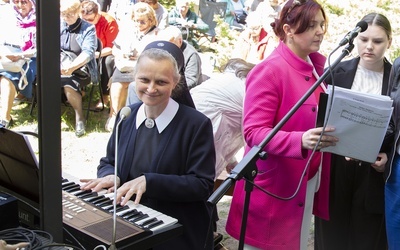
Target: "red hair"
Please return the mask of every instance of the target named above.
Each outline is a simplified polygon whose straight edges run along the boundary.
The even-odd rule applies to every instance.
[[[320,10],[321,11],[325,21],[325,32],[327,27],[327,20],[325,12],[320,4],[313,0],[289,0],[282,9],[280,13],[279,19],[276,19],[274,23],[271,24],[276,35],[280,40],[285,41],[286,39],[286,34],[283,29],[283,25],[287,24],[295,29],[295,34],[299,34],[305,32],[308,28],[311,22]]]

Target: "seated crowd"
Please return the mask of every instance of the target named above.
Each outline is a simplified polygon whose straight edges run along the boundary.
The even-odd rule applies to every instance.
[[[185,88],[191,89],[209,77],[202,73],[202,63],[198,52],[199,48],[194,31],[205,33],[210,28],[191,7],[192,2],[188,0],[177,0],[175,5],[168,10],[156,0],[132,1],[60,0],[61,22],[60,28],[62,57],[61,70],[62,99],[75,110],[75,133],[78,138],[85,134],[85,118],[83,114],[82,97],[85,93],[85,87],[92,82],[99,82],[102,96],[94,108],[100,110],[109,107],[109,116],[105,124],[105,129],[110,132],[114,126],[116,114],[127,102],[129,84],[133,83],[132,71],[137,58],[148,43],[155,40],[165,40],[175,43],[183,51],[185,58]],[[0,44],[3,44],[0,55],[12,62],[25,61],[22,69],[16,72],[4,69],[0,71],[1,100],[0,123],[6,127],[11,127],[13,122],[11,112],[13,105],[32,99],[32,93],[36,75],[36,21],[35,0],[20,1],[16,0],[10,2],[4,1],[1,7],[3,20],[15,20],[15,25],[10,26],[8,22],[1,22],[0,25],[7,25],[4,29],[11,30],[10,34],[24,34],[20,36],[0,36]],[[233,57],[256,63],[264,57],[265,45],[271,37],[270,32],[261,21],[261,16],[267,13],[258,9],[256,0],[252,2],[240,0],[228,1],[225,20],[234,29],[240,26],[244,30],[237,43]],[[236,25],[235,16],[243,12],[248,14],[249,25]],[[279,5],[275,0],[268,8]],[[261,1],[260,7],[266,8]],[[21,27],[20,23],[28,24]],[[8,15],[13,19],[7,19]],[[97,47],[101,42],[101,48]]]
[[[202,71],[202,62],[192,30],[207,32],[208,26],[190,7],[190,2],[186,0],[177,0],[175,5],[169,12],[156,0],[147,0],[131,4],[131,1],[112,1],[109,6],[103,6],[95,0],[60,0],[60,47],[64,54],[73,56],[69,61],[62,61],[60,69],[62,97],[75,111],[75,134],[78,138],[86,133],[86,118],[83,112],[82,98],[88,84],[98,82],[101,87],[101,97],[95,108],[101,110],[107,106],[110,115],[105,123],[105,130],[112,132],[118,112],[125,106],[139,101],[135,91],[133,72],[138,57],[146,46],[153,41],[162,40],[171,42],[181,49],[184,56],[184,66],[181,70],[181,80],[171,96],[175,100],[197,109],[212,120],[214,133],[217,139],[219,133],[226,128],[230,129],[236,139],[227,147],[223,141],[215,141],[216,147],[222,150],[217,156],[218,168],[216,178],[226,167],[230,168],[236,164],[235,154],[243,145],[237,121],[241,120],[241,105],[243,98],[245,76],[241,72],[250,70],[263,57],[251,58],[252,44],[245,46],[238,41],[236,47],[249,52],[235,55],[235,59],[229,60],[224,72],[205,75]],[[33,39],[20,41],[13,40],[8,36],[0,40],[5,45],[21,48],[17,54],[5,56],[12,61],[21,60],[26,61],[21,72],[0,71],[1,103],[0,124],[7,128],[12,126],[11,108],[17,101],[31,99],[33,95],[32,90],[36,74],[36,23],[35,0],[20,1],[16,0],[1,6],[1,11],[13,10],[16,24],[11,29],[27,35]],[[265,30],[256,11],[249,11],[249,25],[245,25],[242,34],[250,34],[249,30],[254,30],[254,42],[259,48],[270,32]],[[237,86],[230,88],[221,82],[223,77],[230,77],[237,82]],[[16,25],[20,22],[29,24],[26,29]],[[213,105],[205,105],[204,101],[210,104],[213,98]]]

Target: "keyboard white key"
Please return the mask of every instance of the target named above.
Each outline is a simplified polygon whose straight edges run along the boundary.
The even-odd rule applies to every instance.
[[[116,213],[118,216],[123,218],[126,214],[135,210],[144,214],[147,218],[142,218],[133,222],[128,222],[143,228],[148,229],[154,232],[163,228],[177,223],[178,220],[141,204],[136,204],[132,201],[128,201],[126,205],[130,208]],[[101,190],[103,191],[98,192],[97,196],[104,196],[112,200],[114,199],[114,193],[109,193],[105,190]],[[68,175],[63,177],[69,180],[67,182],[79,183],[77,184],[82,185],[79,180],[75,177]],[[89,197],[80,199],[97,206],[91,202],[96,196]],[[107,210],[113,209],[114,204],[109,204],[101,207],[103,209]],[[76,190],[69,193],[73,195],[80,192],[80,190]],[[67,184],[65,182],[64,185],[72,185],[72,183]],[[142,225],[144,222],[148,222],[144,226]],[[124,219],[126,221],[130,221],[125,219]],[[109,214],[112,215],[112,212]]]

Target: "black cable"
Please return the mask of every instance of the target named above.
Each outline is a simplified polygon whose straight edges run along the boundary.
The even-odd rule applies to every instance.
[[[46,245],[53,242],[53,236],[49,233],[45,231],[39,230],[33,230],[33,232],[37,235],[41,236],[43,238],[47,239],[47,242],[43,242],[43,239],[39,239],[38,237],[38,241],[41,242],[37,244],[38,246],[39,247],[45,245]],[[36,249],[35,247],[34,249]]]
[[[23,228],[11,228],[13,229],[8,229],[0,231],[0,238],[7,242],[9,244],[15,244],[23,242],[26,242],[30,244],[26,247],[27,250],[34,249],[38,244],[35,233],[30,230]]]
[[[84,249],[77,247],[73,245],[61,243],[49,243],[51,244],[44,245],[33,249],[33,250],[48,249],[50,250],[51,248],[56,247],[62,247],[71,248],[75,250],[84,250]]]
[[[81,249],[86,250],[82,244],[80,243],[78,239],[77,240],[75,236],[74,238],[74,235],[70,232],[64,227],[63,226],[63,230],[77,243],[81,248]]]
[[[83,248],[74,246],[69,244],[59,243],[53,243],[53,236],[49,233],[45,231],[39,230],[32,230],[20,227],[16,228],[7,229],[0,231],[0,239],[4,240],[8,244],[17,244],[22,242],[26,242],[30,245],[24,248],[27,250],[50,249],[54,247],[66,247],[78,250],[86,250]]]

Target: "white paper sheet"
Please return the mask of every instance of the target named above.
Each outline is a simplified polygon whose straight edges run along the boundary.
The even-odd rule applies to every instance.
[[[328,133],[339,138],[339,142],[334,146],[321,149],[322,152],[329,152],[368,162],[375,162],[385,135],[390,119],[392,112],[392,100],[387,96],[367,94],[354,91],[338,87],[335,88],[332,96],[332,86],[328,86],[328,98],[327,109],[325,115],[327,125],[337,129],[333,132]],[[333,95],[333,99],[329,117],[328,116],[330,101]]]

